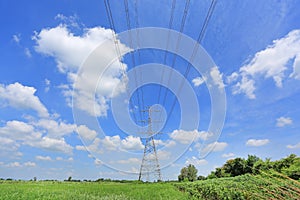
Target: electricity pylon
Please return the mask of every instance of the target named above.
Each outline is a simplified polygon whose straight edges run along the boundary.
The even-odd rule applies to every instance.
[[[161,173],[160,166],[158,161],[157,152],[155,144],[153,135],[154,133],[152,129],[152,123],[154,122],[152,119],[152,112],[159,112],[158,110],[154,110],[150,107],[146,110],[141,111],[143,112],[147,112],[148,114],[148,120],[146,121],[148,124],[148,128],[147,133],[148,137],[146,138],[144,152],[139,175],[139,181],[146,178],[147,181],[149,181],[150,175],[153,174],[154,178],[154,180],[161,181]]]

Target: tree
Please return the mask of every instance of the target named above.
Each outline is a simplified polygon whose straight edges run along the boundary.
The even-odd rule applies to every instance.
[[[197,179],[198,180],[206,180],[206,177],[201,175],[199,175]]]
[[[245,164],[246,164],[244,159],[240,158],[236,158],[234,159],[229,160],[224,164],[224,168],[223,166],[225,173],[231,174],[229,175],[232,176],[232,177],[240,175],[245,174]]]
[[[254,155],[248,155],[248,157],[246,161],[245,162],[246,166],[245,167],[245,173],[251,173],[252,175],[253,171],[253,168],[256,162],[257,162],[261,159],[260,158]]]
[[[71,178],[73,177],[69,176],[67,181],[71,181],[73,179]]]
[[[197,173],[198,171],[194,165],[190,164],[188,166],[181,169],[181,172],[179,176],[178,175],[178,180],[181,181],[187,180],[189,181],[193,181],[197,180]]]

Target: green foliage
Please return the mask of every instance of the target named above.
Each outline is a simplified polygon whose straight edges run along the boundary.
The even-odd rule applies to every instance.
[[[225,177],[233,177],[246,174],[259,174],[263,171],[275,170],[276,171],[284,174],[296,180],[300,179],[300,158],[295,155],[296,154],[292,154],[287,157],[277,161],[273,161],[269,158],[265,159],[265,161],[254,155],[248,155],[248,158],[246,160],[242,158],[237,158],[229,160],[220,168],[216,168],[207,178],[209,179]]]
[[[190,164],[186,167],[182,168],[179,176],[178,177],[178,181],[196,181],[197,179],[197,173],[198,171],[194,165]]]
[[[254,175],[246,174],[241,176],[215,179],[210,179],[202,181],[198,181],[191,183],[181,183],[177,185],[180,190],[189,194],[191,199],[210,199],[215,200],[232,199],[236,200],[241,199],[297,199],[300,195],[300,184],[294,180],[286,178],[278,173],[273,171],[268,173],[263,173],[259,175]]]

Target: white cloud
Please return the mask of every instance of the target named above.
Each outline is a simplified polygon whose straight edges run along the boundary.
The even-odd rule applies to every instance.
[[[292,149],[296,149],[300,148],[300,142],[294,145],[287,145],[287,148]]]
[[[54,120],[50,119],[42,119],[35,123],[35,125],[40,128],[41,128],[47,132],[47,136],[54,138],[60,138],[63,136],[68,135],[74,132],[76,128],[76,125],[72,124],[67,124],[64,122],[60,121],[58,122]]]
[[[256,89],[254,83],[255,85],[255,81],[251,79],[249,79],[245,76],[243,76],[241,81],[236,84],[233,88],[233,92],[231,92],[235,95],[236,94],[246,93],[244,94],[250,99],[255,99],[256,97],[254,93],[255,89]]]
[[[25,48],[24,51],[25,55],[29,58],[33,57],[32,56],[32,55],[29,49],[27,48]]]
[[[193,79],[192,82],[193,83],[195,87],[197,87],[204,83],[206,81],[204,79],[200,77],[197,77]]]
[[[256,53],[252,60],[247,64],[241,67],[239,71],[239,76],[242,77],[242,81],[240,81],[234,86],[233,93],[236,94],[240,93],[244,93],[250,98],[255,98],[254,92],[256,88],[254,86],[255,82],[254,79],[261,75],[266,79],[271,77],[274,81],[276,86],[280,88],[282,87],[282,82],[287,77],[285,73],[292,62],[293,72],[289,77],[291,78],[300,79],[300,55],[299,51],[300,47],[300,30],[293,30],[284,37],[273,41],[273,44],[267,47],[263,50]],[[234,79],[237,80],[236,74],[234,74]]]
[[[36,158],[35,156],[36,160],[45,161],[52,161],[52,158],[49,156],[36,156]]]
[[[50,89],[51,81],[49,79],[45,79],[45,83],[46,87],[45,88],[45,92],[48,92]]]
[[[128,69],[126,65],[122,64],[118,61],[114,62],[107,71],[104,71],[107,66],[101,65],[105,61],[111,60],[118,57],[115,50],[115,44],[112,42],[105,47],[105,52],[93,60],[89,60],[89,64],[96,66],[88,70],[84,67],[78,77],[76,74],[79,68],[94,49],[106,40],[112,38],[112,31],[101,27],[87,28],[84,29],[84,35],[78,36],[68,30],[67,25],[63,24],[53,28],[43,29],[39,32],[38,31],[33,38],[36,43],[35,50],[40,53],[54,58],[57,64],[58,69],[63,73],[67,75],[69,81],[69,85],[73,87],[75,79],[77,83],[75,88],[71,88],[64,92],[67,102],[69,100],[73,90],[74,89],[74,107],[84,111],[93,116],[106,116],[107,111],[109,108],[107,102],[113,95],[113,89],[117,87],[122,81],[122,71]],[[96,72],[105,72],[102,75],[102,83],[95,92],[95,84],[99,77],[99,73]],[[119,45],[121,53],[129,49],[128,48],[119,41]],[[124,92],[125,87],[120,87],[114,95],[118,95],[118,92]],[[95,106],[89,106],[95,104]]]
[[[294,79],[300,80],[300,52],[296,57],[294,61],[293,68],[293,73],[289,76],[292,78],[296,78]]]
[[[184,144],[188,144],[199,139],[204,140],[206,140],[214,134],[203,131],[200,131],[200,132],[196,130],[191,131],[179,130],[174,130],[170,135],[170,137],[174,140],[179,142],[180,143]]]
[[[0,127],[0,134],[8,139],[10,139],[14,141],[20,140],[25,141],[33,141],[37,140],[41,137],[41,133],[37,132],[35,132],[34,128],[32,125],[19,121],[14,120],[12,121],[7,121],[4,127]]]
[[[75,160],[72,158],[74,157],[69,157],[67,161],[71,161],[70,162]]]
[[[228,158],[233,157],[236,155],[233,153],[229,153],[225,154],[222,154],[223,159],[224,158]]]
[[[61,157],[56,157],[57,162],[58,161],[62,161],[64,159]]]
[[[35,167],[36,165],[36,163],[32,162],[28,161],[30,162],[26,162],[25,161],[24,166],[29,167]]]
[[[21,167],[22,165],[18,162],[14,162],[7,164],[7,167]]]
[[[7,85],[0,84],[0,99],[7,101],[7,103],[11,106],[15,108],[22,109],[30,109],[34,110],[38,113],[40,117],[47,117],[49,116],[48,112],[46,108],[41,102],[37,96],[35,96],[36,89],[33,87],[24,86],[17,82],[13,84]]]
[[[231,75],[226,77],[227,83],[229,84],[236,81],[238,79],[239,75],[237,72],[233,72]]]
[[[100,139],[100,143],[104,149],[113,151],[114,150],[124,149],[125,150],[142,150],[144,147],[139,137],[129,136],[123,139],[121,139],[119,135],[114,135],[116,136],[106,136],[102,139]],[[90,149],[89,146],[88,149]]]
[[[75,149],[79,151],[87,151],[86,147],[85,146],[77,145],[76,145]]]
[[[61,152],[67,154],[72,154],[73,147],[66,143],[65,139],[63,138],[58,139],[46,137],[41,138],[41,140],[34,142],[25,143],[28,144],[34,147],[41,148],[50,151],[57,152]]]
[[[58,137],[55,138],[51,137],[47,134],[43,136],[41,132],[43,132],[48,133],[46,129],[43,129],[39,131],[36,129],[41,129],[41,127],[35,127],[34,125],[30,124],[20,121],[12,120],[14,121],[10,121],[6,122],[5,126],[1,127],[0,128],[0,135],[6,137],[6,142],[11,142],[10,140],[14,141],[14,143],[18,142],[19,145],[15,146],[18,147],[21,145],[28,145],[32,147],[40,148],[51,151],[67,153],[67,154],[71,154],[72,152],[73,147],[66,143],[64,138]],[[57,134],[63,134],[60,132],[54,132]],[[59,131],[66,130],[68,129],[63,129]]]
[[[162,141],[163,140],[158,140],[154,139],[155,145],[158,146],[172,147],[176,145],[176,142],[172,140]]]
[[[204,159],[199,159],[193,156],[192,158],[188,158],[185,163],[185,165],[187,165],[191,164],[197,167],[198,166],[204,165],[208,164],[208,161]]]
[[[269,143],[269,140],[267,139],[249,139],[248,141],[247,139],[246,145],[249,146],[254,146],[258,147],[256,146],[261,146],[265,145]]]
[[[291,125],[293,122],[291,118],[289,117],[280,117],[276,119],[277,123],[276,124],[277,127],[283,127],[287,125]]]
[[[127,150],[140,150],[144,149],[144,146],[141,141],[139,137],[127,136],[129,137],[127,137],[121,141],[121,148]]]
[[[90,130],[87,126],[83,125],[81,125],[77,127],[77,131],[80,136],[85,140],[87,140],[91,141],[91,140],[95,139],[96,135],[97,137],[97,132],[93,130]]]
[[[212,68],[211,67],[210,76],[212,77],[213,83],[219,87],[219,89],[223,89],[225,85],[224,85],[222,77],[224,75],[219,72],[221,71],[219,71],[217,66],[216,66]]]
[[[211,143],[205,146],[202,150],[203,153],[206,153],[211,151],[212,152],[216,152],[223,151],[228,145],[227,143],[223,142],[214,142],[212,143]]]
[[[137,158],[130,158],[126,160],[118,160],[117,163],[124,164],[140,164],[141,162],[141,160]]]
[[[13,40],[14,41],[18,44],[19,44],[21,39],[21,35],[19,34],[15,35],[12,36]]]

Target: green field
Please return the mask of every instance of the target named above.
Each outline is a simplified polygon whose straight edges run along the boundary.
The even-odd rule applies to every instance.
[[[101,182],[100,183],[94,182],[61,182],[39,181],[35,182],[29,181],[2,181],[0,184],[0,199],[10,200],[27,199],[41,199],[45,200],[47,199],[68,200],[72,199],[89,200],[99,199],[100,200],[141,200],[160,199],[181,200],[188,199],[188,193],[180,192],[172,183],[139,183],[135,182],[131,183]]]
[[[212,199],[216,200],[221,199],[282,199],[300,199],[300,182],[289,178],[279,173],[274,172],[272,173],[262,173],[259,175],[252,175],[248,174],[235,177],[211,179],[201,181],[189,182],[149,183],[128,182],[124,183],[112,182],[76,182],[32,181],[0,181],[0,199],[5,199],[9,200],[14,199],[86,199],[92,200],[95,199],[106,200],[110,199],[117,200],[139,200],[180,199]]]

